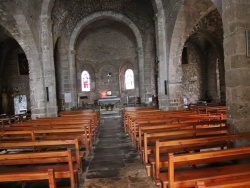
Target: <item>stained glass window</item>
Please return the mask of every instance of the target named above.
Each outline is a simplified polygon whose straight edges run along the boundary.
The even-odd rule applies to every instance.
[[[126,90],[130,89],[134,89],[134,74],[132,70],[131,69],[127,69],[125,73],[125,89],[128,89]]]
[[[89,71],[86,71],[84,70],[81,75],[81,81],[82,91],[90,91],[90,76],[88,72]]]

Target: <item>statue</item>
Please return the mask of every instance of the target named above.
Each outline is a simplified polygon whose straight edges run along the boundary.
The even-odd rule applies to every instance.
[[[3,114],[7,114],[8,104],[8,97],[6,92],[4,88],[2,94],[2,112]]]

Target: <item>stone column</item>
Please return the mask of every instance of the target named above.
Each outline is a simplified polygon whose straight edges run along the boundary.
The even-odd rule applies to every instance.
[[[249,20],[250,14],[250,1],[223,1],[222,7],[223,11],[222,17],[224,30],[224,46],[225,66],[226,88],[226,95],[227,111],[228,121],[231,125],[232,132],[245,132],[250,131],[250,68],[250,58],[246,56],[246,29],[250,29],[250,24]],[[244,141],[238,144],[240,145],[244,145]]]
[[[77,106],[77,93],[76,89],[77,85],[76,80],[77,80],[76,75],[77,77],[76,70],[76,64],[75,60],[76,52],[75,50],[70,50],[69,56],[70,54],[69,60],[70,76],[70,90],[72,98],[72,102],[73,103],[69,104],[69,108],[74,107],[72,106]]]
[[[41,16],[41,39],[43,67],[44,83],[45,89],[44,87],[45,93],[46,116],[57,116],[57,105],[56,90],[55,71],[54,62],[53,49],[52,28],[52,21],[49,17],[45,16]]]
[[[137,55],[138,55],[139,72],[139,95],[141,96],[141,100],[142,102],[146,102],[145,91],[146,93],[145,88],[145,77],[144,73],[145,75],[144,62],[144,55],[142,47],[138,47]],[[141,71],[142,70],[144,71]]]
[[[165,93],[165,80],[166,82],[166,87],[168,87],[167,81],[168,75],[167,65],[166,48],[165,19],[164,15],[164,11],[161,9],[157,11],[156,18],[155,28],[156,32],[156,46],[158,65],[158,92],[159,108],[163,110],[168,110],[168,105],[167,94]],[[167,91],[169,89],[167,88],[166,88]]]

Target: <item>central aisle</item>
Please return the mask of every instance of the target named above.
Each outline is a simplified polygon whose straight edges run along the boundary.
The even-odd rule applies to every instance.
[[[137,150],[134,148],[130,139],[124,132],[122,124],[122,121],[120,117],[111,117],[109,118],[102,118],[100,122],[100,131],[90,159],[90,162],[85,175],[86,176],[82,187],[87,188],[95,188],[99,187],[104,188],[137,188],[141,187],[146,188],[156,188],[151,178],[146,176],[146,171],[139,158]]]

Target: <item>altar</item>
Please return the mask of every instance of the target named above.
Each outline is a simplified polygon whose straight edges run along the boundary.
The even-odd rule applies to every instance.
[[[121,99],[119,97],[115,96],[105,96],[107,97],[100,98],[98,101],[99,107],[100,105],[100,110],[101,114],[106,115],[104,114],[108,115],[115,114],[119,114],[121,109]]]
[[[103,105],[108,104],[114,104],[115,106],[116,103],[120,103],[121,101],[121,99],[119,97],[115,96],[108,96],[104,97],[98,100],[99,105],[105,104]]]

